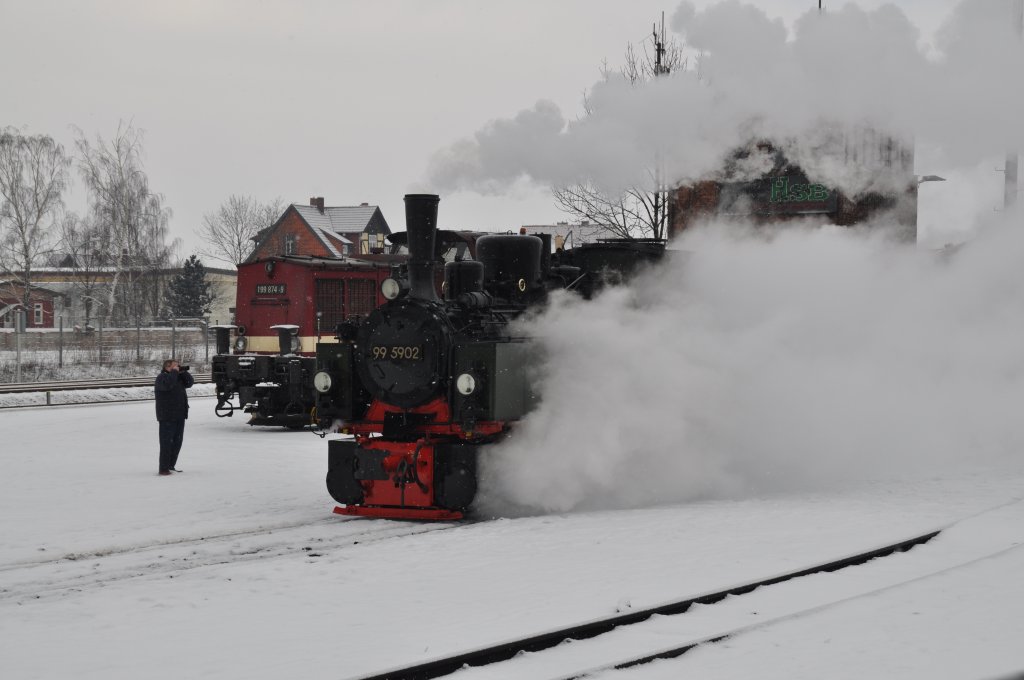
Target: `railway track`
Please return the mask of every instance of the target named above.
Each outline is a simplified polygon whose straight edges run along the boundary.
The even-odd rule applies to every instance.
[[[172,577],[197,568],[289,557],[312,560],[336,551],[414,535],[454,529],[468,523],[424,524],[398,524],[391,522],[341,522],[333,516],[311,522],[200,536],[133,546],[107,548],[66,554],[54,559],[0,564],[0,602],[13,600],[21,604],[70,594],[127,580],[148,577]]]
[[[611,633],[623,633],[643,624],[671,620],[699,605],[709,605],[721,603],[731,596],[745,595],[761,588],[819,574],[826,574],[910,549],[928,542],[941,532],[933,531],[912,538],[821,564],[650,608],[622,613],[617,615],[453,655],[413,665],[390,669],[383,672],[355,677],[349,680],[428,680],[454,674],[459,678],[548,677],[558,680],[571,680],[602,671],[627,668],[657,660],[677,657],[700,645],[720,641],[752,625],[710,635],[685,638],[681,644],[658,648],[652,652],[648,648],[643,653],[621,656],[612,662],[594,665],[593,657],[576,646]],[[539,658],[563,649],[571,656],[569,667],[582,670],[553,673],[551,664],[541,664],[539,669],[525,669],[521,666],[504,674],[495,667],[522,661],[534,655]],[[580,659],[588,659],[587,663],[580,664]]]
[[[130,377],[99,379],[27,383],[12,383],[0,384],[0,394],[47,392],[100,389],[112,389],[124,387],[149,387],[153,385],[155,377],[151,376],[143,376],[141,377]],[[212,376],[209,372],[204,374],[193,374],[196,383],[208,383],[212,381]]]

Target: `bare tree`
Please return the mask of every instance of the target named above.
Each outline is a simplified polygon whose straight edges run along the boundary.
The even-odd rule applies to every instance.
[[[592,223],[619,237],[626,238],[645,237],[663,239],[667,232],[667,193],[659,158],[652,158],[647,182],[631,188],[618,195],[610,195],[589,182],[553,187],[552,192],[557,206],[575,219]],[[663,27],[660,37],[657,30],[652,31],[652,39],[644,42],[642,52],[638,52],[631,43],[625,49],[624,64],[617,73],[603,63],[601,70],[603,79],[624,78],[631,86],[640,87],[651,79],[686,69],[687,63],[683,45],[674,38],[665,39]],[[593,111],[591,101],[584,95],[584,115],[591,115]]]
[[[582,221],[601,227],[609,233],[621,238],[635,238],[639,237],[664,238],[667,221],[665,192],[645,187],[633,187],[618,195],[610,195],[587,182],[552,190],[558,208]],[[653,187],[656,180],[652,175],[651,182]]]
[[[104,280],[105,267],[110,262],[111,258],[99,228],[87,219],[83,219],[74,213],[67,213],[61,225],[61,231],[59,255],[52,264],[73,271],[72,291],[82,302],[85,326],[89,326],[93,318],[97,300],[107,297],[108,293]]]
[[[69,161],[62,147],[49,136],[20,134],[15,128],[0,129],[0,230],[0,269],[9,273],[12,297],[20,295],[22,304],[28,307],[31,291],[33,267],[49,252],[53,241],[53,228],[63,208],[63,192],[67,186]]]
[[[163,205],[163,196],[151,191],[142,162],[142,132],[129,123],[122,123],[109,143],[98,136],[94,144],[78,129],[79,171],[89,193],[91,218],[110,258],[112,277],[108,290],[105,314],[109,322],[140,322],[147,310],[153,317],[158,313],[160,301],[161,270],[168,268],[177,242],[167,243],[170,210]]]
[[[272,226],[284,211],[285,203],[278,197],[264,204],[250,196],[231,195],[215,212],[204,215],[202,234],[208,246],[201,254],[216,260],[235,265],[245,261],[251,253],[255,245],[254,239],[261,231]]]

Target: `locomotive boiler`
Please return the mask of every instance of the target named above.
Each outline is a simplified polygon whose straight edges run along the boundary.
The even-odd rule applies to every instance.
[[[444,267],[443,299],[435,293],[434,245],[439,197],[433,194],[405,196],[409,258],[402,275],[382,281],[381,290],[387,301],[364,318],[339,323],[335,343],[318,344],[314,381],[320,425],[353,436],[328,442],[327,490],[340,505],[334,511],[345,515],[415,519],[456,519],[462,517],[476,496],[478,459],[481,448],[502,438],[537,402],[530,367],[538,364],[535,343],[514,329],[513,320],[545,301],[551,289],[579,289],[592,294],[604,281],[630,275],[640,263],[658,260],[664,252],[664,243],[608,243],[552,254],[548,236],[493,234],[477,238],[475,259],[449,262]]]

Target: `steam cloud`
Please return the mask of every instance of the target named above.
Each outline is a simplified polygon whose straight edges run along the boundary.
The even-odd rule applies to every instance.
[[[1016,460],[1024,449],[1024,427],[1017,411],[1024,400],[1024,276],[1024,232],[1019,211],[983,228],[972,242],[951,254],[888,243],[870,230],[788,227],[773,232],[716,224],[689,233],[675,245],[691,253],[627,288],[614,289],[588,304],[564,296],[527,328],[544,348],[543,405],[483,461],[481,508],[503,513],[518,507],[551,511],[634,506],[800,489],[824,489],[862,480]],[[1009,148],[1024,148],[1024,89],[1007,75],[1024,73],[1024,49],[1015,32],[1009,0],[968,0],[958,5],[937,35],[934,53],[922,51],[918,30],[891,4],[870,12],[851,5],[821,15],[812,10],[798,20],[791,32],[754,5],[728,0],[699,11],[686,1],[676,11],[671,25],[700,56],[700,72],[678,72],[634,88],[618,77],[595,84],[588,99],[592,114],[571,121],[551,103],[542,102],[438,153],[429,170],[433,187],[493,192],[524,178],[547,186],[589,181],[610,192],[645,183],[656,158],[672,181],[686,182],[715,172],[729,152],[752,139],[800,140],[785,152],[819,180],[854,194],[870,181],[852,165],[824,165],[815,150],[839,129],[876,129],[928,149],[936,164],[969,172]]]
[[[703,177],[719,168],[725,153],[752,138],[798,139],[813,149],[817,137],[825,138],[838,127],[864,126],[941,149],[943,165],[966,166],[1011,147],[1024,148],[1024,88],[1008,79],[1024,71],[1024,49],[1014,30],[1009,0],[968,0],[958,5],[937,35],[937,55],[927,56],[919,46],[919,32],[901,11],[890,4],[869,12],[852,5],[820,15],[813,9],[798,20],[790,37],[784,25],[753,5],[728,0],[698,11],[686,1],[676,10],[672,23],[688,47],[700,52],[700,80],[694,71],[678,72],[634,88],[618,77],[594,84],[589,99],[592,114],[571,122],[553,103],[543,101],[509,119],[492,122],[473,136],[437,153],[429,169],[431,185],[443,190],[462,189],[492,192],[523,176],[543,185],[561,185],[589,180],[612,192],[647,182],[656,157],[672,183]],[[844,167],[808,167],[819,179],[852,193],[864,188],[863,180]],[[804,154],[800,160],[813,161],[813,154]]]
[[[551,511],[624,507],[805,489],[826,489],[873,479],[946,472],[1018,460],[1024,451],[1024,423],[1018,413],[1024,398],[1024,278],[1024,231],[1018,225],[992,226],[953,254],[898,247],[874,235],[841,228],[784,228],[768,237],[717,224],[686,236],[681,246],[692,252],[630,287],[613,289],[591,303],[562,297],[526,330],[539,338],[547,355],[541,408],[528,416],[512,437],[486,457],[481,507],[498,513],[521,507]]]

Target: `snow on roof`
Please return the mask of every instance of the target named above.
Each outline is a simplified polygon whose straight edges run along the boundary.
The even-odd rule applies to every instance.
[[[611,238],[618,236],[606,227],[600,225],[588,223],[569,223],[561,222],[554,224],[523,225],[528,234],[547,233],[553,236],[560,236],[571,245],[593,242],[603,238]]]
[[[376,210],[378,206],[355,206],[325,207],[323,214],[314,206],[298,204],[292,204],[299,214],[312,228],[314,232],[331,253],[338,257],[343,255],[336,246],[335,242],[339,242],[344,245],[351,245],[352,241],[341,235],[341,232],[356,232],[361,231],[366,227]]]
[[[294,204],[295,208],[306,221],[312,226],[323,228],[336,233],[346,233],[363,231],[366,227],[377,210],[378,206],[369,205],[363,206],[349,206],[325,207],[323,213],[313,206]]]
[[[62,292],[54,287],[52,283],[48,282],[46,286],[40,285],[34,282],[29,287],[31,291],[41,291],[45,293],[55,294]],[[24,288],[24,284],[22,282],[11,279],[0,279],[0,286],[15,286],[20,288]]]

